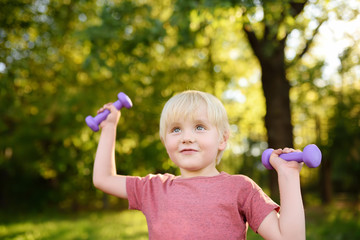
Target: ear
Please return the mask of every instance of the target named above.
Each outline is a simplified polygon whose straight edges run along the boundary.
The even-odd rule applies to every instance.
[[[229,140],[229,132],[227,131],[225,131],[220,139],[219,146],[219,150],[221,151],[226,149],[228,138]]]

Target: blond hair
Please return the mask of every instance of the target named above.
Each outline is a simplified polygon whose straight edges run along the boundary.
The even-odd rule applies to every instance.
[[[228,137],[230,128],[226,111],[223,105],[220,100],[211,94],[199,91],[192,90],[188,90],[174,96],[168,100],[163,109],[161,114],[160,121],[160,131],[159,131],[161,140],[163,144],[166,136],[166,130],[170,124],[178,119],[183,118],[193,118],[195,114],[197,109],[204,103],[207,109],[208,118],[211,123],[215,125],[218,131],[220,138]],[[219,164],[224,150],[218,152],[217,158],[217,164]]]

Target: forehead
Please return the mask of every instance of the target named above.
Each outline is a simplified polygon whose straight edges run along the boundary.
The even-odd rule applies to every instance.
[[[169,117],[167,122],[170,124],[175,123],[180,123],[185,121],[200,122],[211,122],[208,117],[207,110],[205,107],[202,107],[198,109],[193,110],[195,111],[190,111],[185,113],[172,116]]]
[[[167,119],[167,123],[178,122],[180,122],[186,120],[207,121],[208,119],[208,114],[207,107],[205,103],[206,102],[198,102],[198,103],[190,105],[178,105],[172,109],[173,110],[168,113]]]

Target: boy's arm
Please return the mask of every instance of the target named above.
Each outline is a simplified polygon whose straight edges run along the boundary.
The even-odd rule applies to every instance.
[[[265,239],[270,240],[274,239],[278,240],[285,239],[298,240],[296,239],[302,240],[306,239],[305,221],[305,217],[300,185],[300,171],[303,164],[292,161],[286,161],[278,157],[280,154],[285,153],[293,152],[293,149],[286,148],[283,150],[279,149],[272,152],[270,159],[271,165],[277,170],[280,194],[281,215],[279,215],[274,211],[269,214],[263,221],[258,229],[258,233]]]
[[[120,117],[120,112],[111,104],[106,104],[99,112],[103,111],[105,109],[109,109],[111,113],[107,117],[100,125],[101,130],[101,134],[97,150],[94,164],[93,177],[93,183],[95,187],[104,192],[121,198],[127,198],[126,185],[126,176],[117,175],[116,171],[115,156],[115,152],[116,130],[117,124]]]

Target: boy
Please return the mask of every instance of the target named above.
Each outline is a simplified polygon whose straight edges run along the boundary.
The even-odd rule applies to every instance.
[[[288,240],[305,239],[305,220],[300,188],[299,174],[303,164],[282,160],[278,155],[295,151],[289,148],[274,150],[270,158],[270,162],[278,174],[281,203],[281,216],[279,213],[279,206],[272,201],[251,178],[241,175],[230,175],[224,172],[219,172],[216,168],[226,147],[229,136],[229,126],[226,111],[222,104],[217,98],[210,94],[198,91],[185,91],[171,98],[164,106],[160,120],[160,137],[171,160],[179,167],[181,175],[177,176],[166,174],[149,175],[145,177],[120,176],[116,174],[115,159],[115,141],[116,127],[121,114],[110,104],[105,105],[99,112],[109,108],[111,112],[106,120],[101,123],[102,130],[95,159],[93,178],[94,185],[100,190],[118,197],[128,199],[130,209],[136,209],[142,211],[146,217],[149,231],[149,239],[245,239],[248,225],[265,239]]]

